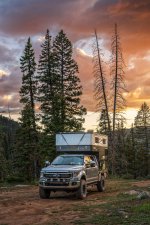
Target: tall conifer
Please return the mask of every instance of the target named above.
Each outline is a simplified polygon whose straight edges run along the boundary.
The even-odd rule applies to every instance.
[[[37,151],[38,147],[38,138],[36,122],[35,107],[36,85],[35,73],[36,67],[34,52],[30,39],[29,37],[27,43],[28,44],[26,44],[23,55],[20,60],[20,62],[21,66],[20,66],[22,74],[23,74],[22,79],[22,85],[20,91],[20,101],[23,105],[23,108],[21,112],[21,119],[20,117],[21,125],[21,130],[20,134],[22,137],[19,143],[18,150],[20,150],[20,154],[18,154],[18,158],[19,156],[22,161],[22,164],[28,165],[26,169],[27,170],[26,175],[27,179],[37,178],[37,169],[38,155]],[[22,157],[23,155],[27,157]]]
[[[83,129],[82,124],[84,121],[83,117],[86,113],[86,109],[81,105],[80,104],[80,98],[82,94],[82,87],[80,83],[80,80],[78,76],[78,66],[72,56],[73,52],[72,51],[72,45],[65,33],[61,30],[56,37],[54,41],[53,52],[54,50],[54,59],[56,67],[55,68],[55,72],[57,75],[59,90],[59,96],[60,118],[60,131],[69,131],[73,130],[74,131]]]
[[[58,100],[59,100],[58,95],[58,80],[57,75],[54,68],[55,67],[55,63],[53,55],[53,49],[51,37],[49,33],[49,30],[47,30],[43,44],[41,46],[41,53],[39,61],[38,70],[37,81],[38,79],[38,89],[39,95],[38,99],[41,105],[40,108],[41,108],[42,116],[42,123],[44,126],[44,131],[49,134],[54,134],[60,130],[59,127],[60,123],[59,119],[59,115]]]

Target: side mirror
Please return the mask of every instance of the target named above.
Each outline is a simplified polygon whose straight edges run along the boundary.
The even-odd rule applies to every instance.
[[[49,161],[45,161],[45,167],[49,166],[51,163]]]
[[[91,167],[95,167],[96,165],[95,161],[90,161],[90,163]]]
[[[85,164],[86,168],[90,168],[90,166],[91,166],[89,162],[86,162]]]

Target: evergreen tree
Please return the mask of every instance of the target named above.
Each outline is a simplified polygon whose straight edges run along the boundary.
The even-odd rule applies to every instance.
[[[115,136],[115,170],[116,174],[120,175],[120,176],[127,173],[127,167],[126,150],[126,140],[127,136],[125,127],[124,126],[124,118],[122,118],[118,124],[117,131],[116,129]]]
[[[126,151],[125,151],[127,162],[127,172],[128,174],[133,176],[134,179],[136,179],[138,175],[138,167],[139,163],[137,159],[138,159],[137,154],[139,150],[138,149],[135,137],[135,130],[133,126],[133,123],[132,126],[130,130],[130,132],[127,136],[126,141]]]
[[[5,177],[6,178],[8,170],[7,172],[7,162],[6,155],[4,147],[4,139],[5,135],[2,130],[0,126],[0,182],[4,181]]]
[[[40,147],[41,145],[40,151],[41,155],[45,156],[45,158],[49,156],[49,160],[52,160],[55,155],[55,133],[59,131],[60,122],[59,109],[57,103],[58,105],[58,96],[57,92],[58,84],[57,86],[58,81],[54,68],[55,64],[53,54],[53,49],[51,37],[48,29],[45,36],[45,39],[41,46],[41,52],[39,60],[38,69],[37,81],[38,83],[38,98],[37,98],[40,103],[41,115],[42,119],[43,131],[41,134]]]
[[[30,39],[29,37],[27,43],[25,47],[24,53],[20,60],[21,66],[21,71],[23,75],[22,78],[22,86],[20,90],[20,101],[23,105],[23,108],[21,112],[21,119],[20,117],[21,125],[21,129],[19,137],[18,136],[19,141],[17,151],[18,149],[18,159],[19,157],[22,164],[21,168],[25,168],[26,166],[26,175],[28,179],[36,178],[37,176],[37,172],[38,150],[38,138],[36,122],[35,107],[36,85],[35,73],[36,67],[34,52]]]
[[[55,64],[53,54],[53,48],[52,44],[51,37],[49,34],[49,30],[47,30],[43,44],[41,46],[42,48],[40,58],[39,60],[38,71],[37,79],[38,83],[38,91],[39,95],[38,100],[40,102],[41,106],[40,106],[42,114],[42,123],[44,126],[44,131],[48,134],[54,134],[60,130],[59,125],[60,127],[60,120],[58,103],[59,99],[58,94],[58,87],[59,89],[58,82],[58,77],[54,70]]]
[[[22,109],[21,115],[20,122],[21,120],[21,125],[17,132],[16,137],[15,152],[14,150],[15,159],[14,161],[15,173],[17,176],[22,177],[26,180],[31,180],[38,177],[38,164],[39,160],[38,149],[39,148],[38,143],[37,131],[32,128],[32,111],[29,105],[25,105],[23,111]]]
[[[97,131],[98,133],[108,135],[110,131],[109,130],[108,126],[107,117],[106,111],[107,110],[103,109],[102,110],[100,117],[99,123]]]
[[[140,110],[139,110],[135,119],[135,136],[138,147],[140,152],[138,152],[138,156],[142,155],[141,156],[140,165],[142,165],[141,167],[140,174],[145,176],[149,174],[150,174],[150,137],[150,110],[149,106],[145,103],[143,103]]]
[[[0,150],[1,148],[0,153],[0,164],[2,169],[1,172],[5,169],[4,178],[5,178],[13,173],[13,168],[14,170],[12,163],[14,159],[14,155],[13,152],[16,135],[16,130],[18,129],[19,125],[18,123],[8,118],[1,115],[0,116]],[[5,163],[1,164],[3,160],[3,162]]]
[[[59,90],[58,94],[59,96],[58,101],[60,120],[60,131],[69,131],[82,130],[82,124],[84,121],[83,117],[86,113],[86,109],[81,105],[80,104],[80,97],[82,94],[82,88],[80,84],[80,80],[78,76],[77,77],[78,72],[78,68],[77,64],[72,57],[72,45],[71,43],[66,36],[66,34],[61,30],[56,37],[54,41],[53,47],[55,66],[55,73],[57,74],[58,84],[58,90]]]

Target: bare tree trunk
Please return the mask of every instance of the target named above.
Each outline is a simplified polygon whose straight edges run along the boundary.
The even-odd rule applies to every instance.
[[[110,125],[109,113],[107,99],[106,95],[105,84],[103,72],[101,61],[100,51],[98,42],[97,33],[95,29],[95,32],[96,43],[97,51],[98,60],[99,68],[99,74],[101,82],[102,87],[103,97],[105,107],[107,118],[108,127],[109,135],[111,130]]]
[[[116,118],[117,110],[120,114],[120,111],[124,108],[125,104],[125,100],[123,97],[122,92],[125,91],[126,91],[124,81],[124,73],[123,68],[124,60],[123,62],[122,52],[121,48],[120,39],[117,29],[117,24],[115,24],[115,28],[114,35],[112,41],[112,70],[111,72],[113,76],[112,84],[113,96],[113,115],[112,134],[112,153],[111,151],[112,157],[112,174],[115,174],[115,159],[116,155],[115,144],[115,134],[116,122]]]

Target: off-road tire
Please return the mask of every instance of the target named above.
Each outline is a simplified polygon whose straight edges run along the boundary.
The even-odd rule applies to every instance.
[[[50,196],[50,190],[46,189],[41,188],[43,187],[39,187],[39,195],[41,199],[48,199]]]
[[[105,183],[104,179],[101,179],[101,180],[97,182],[97,189],[99,192],[103,192],[105,189]]]
[[[81,179],[80,183],[80,187],[77,192],[77,194],[76,194],[78,199],[85,199],[87,196],[87,187],[86,180],[82,179]]]

